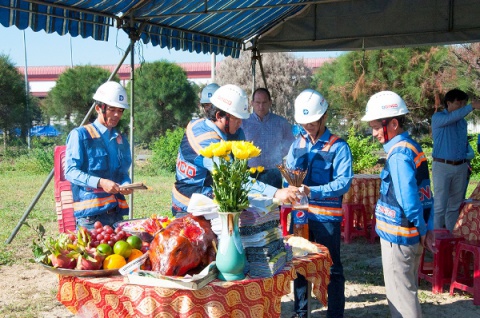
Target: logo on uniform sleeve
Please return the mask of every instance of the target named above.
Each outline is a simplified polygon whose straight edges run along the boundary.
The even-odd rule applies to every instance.
[[[303,112],[304,115],[308,115],[309,113],[308,109],[304,109]]]
[[[123,95],[119,95],[119,101],[123,101],[124,100],[124,96]]]

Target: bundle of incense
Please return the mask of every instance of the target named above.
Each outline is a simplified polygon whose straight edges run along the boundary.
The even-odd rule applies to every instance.
[[[307,173],[307,170],[295,169],[290,169],[285,166],[285,164],[281,163],[283,164],[278,164],[277,167],[280,171],[282,175],[290,185],[297,187],[301,186],[305,177]]]

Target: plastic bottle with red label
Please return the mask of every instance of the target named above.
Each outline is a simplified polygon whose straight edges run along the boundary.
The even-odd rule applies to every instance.
[[[293,235],[297,236],[302,237],[308,240],[309,238],[309,231],[308,220],[307,211],[305,210],[294,210],[291,212],[293,224]]]

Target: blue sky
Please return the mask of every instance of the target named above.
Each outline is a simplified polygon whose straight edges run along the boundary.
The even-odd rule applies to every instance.
[[[68,35],[62,36],[56,34],[47,34],[43,31],[34,32],[29,29],[25,31],[27,59],[27,66],[53,66],[74,65],[99,65],[118,64],[123,56],[125,50],[128,46],[129,41],[127,36],[123,31],[111,28],[109,42],[96,41],[91,38],[86,39],[79,37],[72,38]],[[143,44],[136,46],[136,52],[135,63],[140,62],[140,55],[146,62],[163,59],[173,62],[207,62],[211,60],[210,54],[200,54],[164,49]],[[0,54],[6,54],[16,66],[25,66],[24,32],[15,27],[6,28],[0,25]],[[331,57],[338,56],[341,52],[309,52],[294,54],[299,57]],[[223,56],[217,56],[217,61],[221,61]],[[130,63],[130,55],[124,63]]]

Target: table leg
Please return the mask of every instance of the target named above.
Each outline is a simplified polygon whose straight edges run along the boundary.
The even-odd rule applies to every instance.
[[[307,318],[311,318],[311,303],[312,283],[307,281],[307,292],[308,296],[307,301]]]

